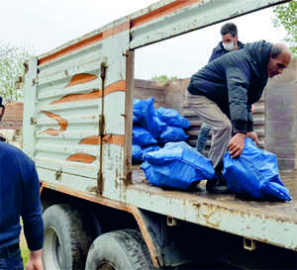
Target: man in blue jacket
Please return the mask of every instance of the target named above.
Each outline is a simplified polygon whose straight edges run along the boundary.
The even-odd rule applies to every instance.
[[[221,28],[220,32],[222,37],[222,41],[214,48],[211,56],[209,60],[209,63],[214,60],[224,55],[229,52],[237,50],[240,50],[244,48],[244,44],[239,41],[238,40],[238,33],[237,26],[233,23],[225,23]],[[198,137],[196,145],[196,148],[198,152],[203,153],[211,128],[211,127],[204,123],[201,126]]]
[[[282,73],[284,69],[288,66],[291,60],[291,53],[285,45],[281,44],[273,44],[263,41],[259,41],[251,44],[247,44],[244,49],[228,53],[217,59],[211,62],[192,76],[188,89],[189,93],[199,96],[196,112],[206,124],[212,127],[213,131],[212,142],[209,157],[212,162],[218,177],[208,181],[206,187],[209,192],[217,192],[226,191],[217,185],[218,181],[221,177],[221,172],[223,168],[223,157],[228,147],[232,158],[240,156],[244,146],[244,138],[249,135],[254,141],[258,140],[257,135],[253,130],[253,120],[251,110],[251,106],[260,99],[268,79]]]
[[[22,217],[27,244],[30,251],[28,264],[26,270],[42,270],[42,252],[44,233],[42,214],[42,210],[39,192],[40,186],[34,163],[31,159],[30,159],[20,150],[13,146],[1,141],[0,144],[0,270],[5,269],[9,270],[16,269],[23,269],[23,263],[20,251],[19,240],[21,228],[20,221],[20,217]]]

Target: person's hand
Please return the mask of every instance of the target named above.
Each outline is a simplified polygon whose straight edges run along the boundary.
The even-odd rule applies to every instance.
[[[34,251],[30,251],[29,259],[26,268],[26,270],[43,270],[42,259],[42,249],[40,250]]]
[[[248,132],[246,136],[247,137],[251,138],[257,145],[260,145],[260,141],[259,141],[257,133],[253,131],[254,132]]]
[[[236,133],[231,139],[228,146],[229,150],[229,152],[232,158],[236,158],[240,156],[243,150],[244,146],[244,140],[246,136],[244,133]]]

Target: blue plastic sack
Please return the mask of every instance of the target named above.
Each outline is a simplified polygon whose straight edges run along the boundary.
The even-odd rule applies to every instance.
[[[154,114],[154,99],[153,97],[146,100],[134,99],[133,102],[133,113],[139,120],[139,124],[147,130],[149,131],[152,129],[151,126],[153,120]]]
[[[134,121],[134,115],[138,120],[137,125],[139,125],[143,127],[147,130],[152,134],[154,138],[158,139],[161,134],[166,128],[167,124],[164,122],[159,118],[157,113],[154,108],[154,99],[153,97],[146,100],[134,99],[133,104],[133,124],[135,124]]]
[[[184,189],[184,190],[193,188],[203,179],[212,179],[215,173],[210,161],[184,142],[179,142],[177,143],[167,143],[164,148],[158,151],[150,152],[144,155],[145,161],[140,168],[143,169],[149,182],[154,185],[161,187]]]
[[[168,142],[174,142],[185,141],[188,137],[184,131],[182,127],[167,126],[167,128],[163,131],[161,135],[160,134],[159,142],[163,143]]]
[[[139,120],[133,113],[133,125],[139,125]]]
[[[160,107],[157,111],[160,119],[168,124],[168,125],[173,126],[184,128],[188,128],[190,126],[190,122],[187,119],[180,115],[178,111],[174,109],[169,108]]]
[[[248,195],[257,199],[272,199],[272,198],[285,201],[291,200],[288,190],[284,186],[280,178],[277,165],[277,160],[274,154],[258,148],[250,138],[245,138],[245,145],[242,154],[237,159],[232,159],[229,153],[226,153],[224,159],[224,170],[223,174],[226,181],[227,186],[235,193]]]
[[[138,145],[134,145],[133,143],[132,148],[132,164],[138,164],[142,163],[144,159],[143,156],[143,152],[140,146]]]
[[[143,146],[152,145],[157,143],[156,139],[150,134],[150,132],[143,128],[141,127],[135,126],[133,127],[132,138],[132,143],[136,145]]]
[[[160,146],[156,145],[150,145],[152,146],[148,146],[142,147],[143,156],[144,155],[147,153],[160,150],[161,148]]]
[[[159,138],[164,131],[166,130],[167,126],[167,124],[159,118],[156,111],[154,111],[153,119],[151,124],[150,127],[150,131],[154,138],[159,139]]]

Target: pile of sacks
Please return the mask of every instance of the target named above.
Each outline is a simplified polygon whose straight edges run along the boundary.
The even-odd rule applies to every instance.
[[[142,163],[141,168],[145,173],[150,184],[164,188],[169,188],[186,190],[190,190],[196,187],[201,180],[209,180],[216,176],[214,169],[210,161],[193,148],[184,142],[188,138],[183,129],[190,126],[189,121],[180,115],[176,110],[164,108],[154,109],[154,98],[146,100],[134,100],[133,109],[133,134],[132,163]],[[290,201],[291,199],[289,192],[284,186],[279,175],[276,156],[273,154],[258,148],[250,138],[246,138],[244,148],[240,157],[232,159],[228,151],[224,158],[224,170],[223,175],[229,188],[232,192],[250,197],[254,199],[271,200]]]
[[[150,98],[146,100],[133,99],[133,119],[132,148],[132,164],[138,164],[144,162],[144,155],[152,151],[156,151],[160,149],[168,142],[174,142],[185,141],[188,137],[184,130],[190,126],[190,122],[173,109],[161,107],[157,109],[154,109],[154,98]]]

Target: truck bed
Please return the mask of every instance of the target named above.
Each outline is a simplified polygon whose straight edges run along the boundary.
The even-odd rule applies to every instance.
[[[209,194],[205,189],[205,180],[198,185],[197,190],[190,192],[163,190],[163,189],[149,185],[143,172],[137,167],[133,165],[133,180],[134,184],[129,186],[127,193],[127,202],[132,203],[144,209],[153,211],[170,216],[177,219],[184,220],[228,232],[252,239],[284,247],[293,250],[297,250],[297,171],[285,172],[281,172],[282,180],[284,184],[290,191],[292,201],[288,202],[279,202],[257,201],[241,198],[234,194],[220,195]]]

